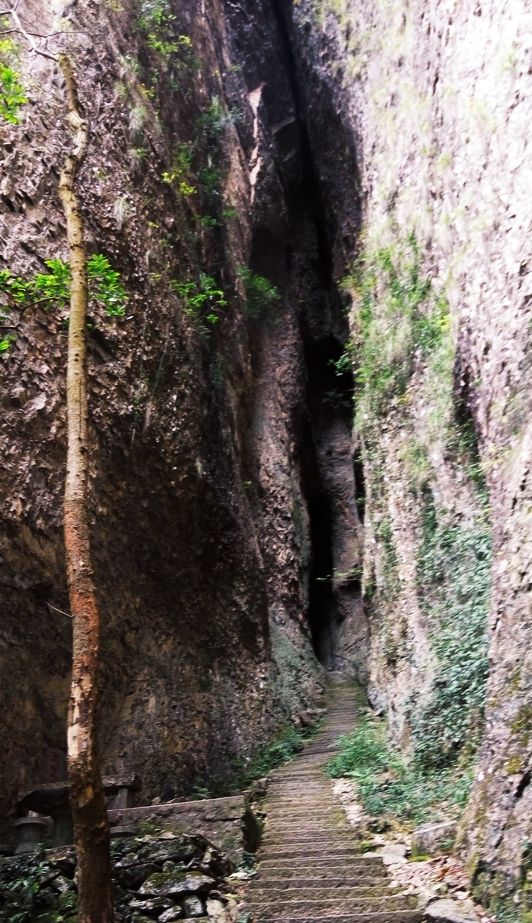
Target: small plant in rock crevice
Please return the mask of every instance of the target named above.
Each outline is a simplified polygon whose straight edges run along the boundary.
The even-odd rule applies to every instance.
[[[160,57],[163,62],[171,63],[173,67],[180,67],[187,63],[193,54],[193,47],[191,37],[185,34],[180,34],[177,30],[176,16],[167,0],[140,0],[137,23],[140,31],[145,35],[147,46]]]
[[[219,286],[213,277],[200,272],[198,279],[186,281],[174,280],[171,284],[172,289],[176,292],[182,301],[185,315],[197,322],[205,322],[212,327],[219,323],[224,310],[228,303],[223,290]]]
[[[238,272],[238,276],[242,281],[244,285],[246,301],[246,307],[248,314],[252,319],[270,322],[275,321],[281,297],[278,288],[269,280],[265,277],[255,273],[249,267],[241,266]]]

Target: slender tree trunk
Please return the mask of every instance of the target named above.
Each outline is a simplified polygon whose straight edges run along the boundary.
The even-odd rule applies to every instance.
[[[71,274],[71,294],[68,345],[67,380],[67,417],[68,441],[64,507],[64,530],[68,586],[73,624],[72,676],[68,720],[68,760],[71,802],[77,858],[79,923],[110,923],[113,919],[108,821],[96,742],[96,716],[100,659],[100,623],[91,562],[87,503],[88,463],[87,427],[88,423],[86,355],[86,318],[88,299],[87,265],[83,221],[75,189],[76,176],[87,150],[88,128],[79,104],[75,74],[69,56],[62,55],[59,63],[65,79],[68,107],[68,120],[73,140],[73,147],[64,164],[60,177],[59,192],[65,216]]]

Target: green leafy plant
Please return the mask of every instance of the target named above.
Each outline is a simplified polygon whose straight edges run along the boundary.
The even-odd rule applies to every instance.
[[[0,117],[9,123],[16,125],[20,122],[20,108],[29,101],[21,80],[21,76],[15,65],[18,57],[18,47],[11,39],[4,38],[0,40]]]
[[[23,315],[29,308],[39,305],[46,309],[53,306],[63,309],[67,307],[70,297],[71,274],[69,262],[56,258],[45,260],[47,270],[27,279],[21,276],[16,275],[9,269],[0,270],[0,297],[3,296],[4,304],[0,305],[0,325],[4,330],[10,326],[8,321],[13,310],[18,310],[19,322],[12,326],[17,327]],[[87,260],[87,270],[89,285],[89,295],[92,303],[102,308],[108,317],[124,317],[127,300],[126,292],[118,271],[112,267],[107,257],[102,254],[94,254]],[[14,333],[6,333],[0,340],[0,353],[6,353],[14,339]]]
[[[173,67],[180,67],[193,57],[192,52],[193,48],[192,41],[189,35],[178,33],[176,29],[176,17],[172,10],[168,0],[142,0],[137,22],[140,30],[145,34],[147,46],[161,58],[164,63],[172,63]]]
[[[207,108],[202,112],[197,121],[197,130],[198,134],[202,135],[211,142],[218,142],[227,127],[234,123],[242,118],[242,114],[239,110],[232,108],[228,109],[218,95],[214,95],[211,100]]]
[[[238,276],[242,281],[244,285],[247,311],[250,317],[256,320],[274,320],[280,301],[280,294],[278,288],[269,280],[263,276],[254,273],[247,267],[241,266],[238,271]]]
[[[77,895],[74,889],[56,895],[53,909],[50,911],[50,893],[44,894],[43,890],[50,880],[58,874],[58,868],[45,858],[44,851],[26,856],[22,856],[10,861],[3,870],[0,917],[8,923],[74,923],[76,918]]]
[[[181,299],[184,306],[184,314],[196,320],[203,320],[212,326],[216,325],[220,320],[224,309],[228,303],[223,290],[218,286],[214,277],[201,273],[197,280],[183,281],[174,280],[170,285]]]

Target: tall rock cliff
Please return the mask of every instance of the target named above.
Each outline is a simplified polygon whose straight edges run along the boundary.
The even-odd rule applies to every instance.
[[[311,546],[295,425],[304,414],[305,390],[296,317],[288,302],[288,211],[271,152],[260,140],[261,171],[257,189],[253,186],[259,134],[248,93],[220,5],[80,3],[52,11],[47,3],[32,2],[20,12],[29,31],[44,34],[75,26],[74,54],[81,99],[90,120],[90,149],[79,183],[91,252],[104,254],[120,273],[129,297],[125,319],[108,321],[92,312],[90,329],[91,499],[93,551],[104,622],[103,747],[107,768],[137,770],[144,781],[143,797],[170,797],[228,774],[233,760],[247,757],[280,728],[319,702],[320,672],[306,615]],[[2,534],[2,698],[5,718],[0,775],[5,799],[34,782],[64,778],[70,623],[67,614],[61,530],[65,440],[64,397],[65,337],[61,312],[36,307],[25,314],[3,365],[2,484],[4,527]],[[62,84],[53,61],[31,53],[22,39],[15,61],[29,99],[20,112],[20,125],[3,124],[2,231],[4,267],[26,279],[47,270],[46,261],[65,257],[64,227],[57,194],[57,177],[68,145]],[[278,249],[264,260],[259,235],[268,233]]]
[[[228,776],[235,758],[247,758],[285,723],[302,720],[319,701],[324,667],[346,670],[367,684],[371,703],[387,716],[398,743],[422,766],[475,766],[475,780],[460,839],[479,893],[492,902],[516,893],[529,862],[531,688],[525,655],[530,641],[531,487],[529,196],[529,30],[525,0],[511,4],[340,0],[154,0],[57,3],[26,0],[20,11],[29,30],[41,34],[70,29],[83,104],[90,118],[92,143],[79,183],[92,254],[103,253],[120,273],[129,297],[125,319],[110,322],[94,310],[90,330],[93,547],[105,626],[103,744],[107,768],[138,770],[147,796],[168,797]],[[61,530],[64,441],[64,324],[60,313],[36,307],[22,317],[16,340],[2,359],[3,531],[0,550],[4,608],[0,661],[5,720],[0,770],[5,805],[21,787],[63,776],[69,651]],[[3,267],[27,279],[66,253],[56,180],[67,146],[62,85],[53,62],[33,54],[24,40],[8,52],[28,95],[17,124],[2,123],[4,169],[0,187]]]

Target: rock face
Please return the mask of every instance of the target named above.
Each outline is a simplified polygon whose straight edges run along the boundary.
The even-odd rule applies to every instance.
[[[531,485],[528,154],[526,1],[481,6],[350,0],[243,0],[110,4],[88,1],[53,10],[72,16],[78,35],[74,49],[81,97],[91,119],[91,145],[79,183],[91,252],[105,254],[120,272],[129,297],[126,319],[108,321],[94,308],[90,338],[93,548],[105,625],[101,744],[108,771],[138,771],[146,796],[165,799],[228,776],[235,758],[248,758],[281,724],[308,718],[319,699],[323,666],[343,670],[367,682],[371,701],[388,716],[396,738],[427,769],[481,756],[461,840],[481,895],[508,897],[524,879],[530,808],[530,674],[524,661],[530,641]],[[0,795],[7,809],[17,790],[64,777],[64,716],[68,687],[69,637],[61,533],[64,438],[64,329],[60,313],[36,307],[24,317],[3,365],[1,576],[4,606],[0,668],[4,723],[0,761]],[[66,253],[56,180],[67,146],[61,83],[52,62],[22,48],[17,65],[29,97],[18,125],[1,124],[6,160],[0,187],[2,256],[8,269],[27,278]],[[23,12],[28,25],[54,31],[49,3],[29,0]]]
[[[287,264],[289,245],[287,207],[268,142],[260,140],[264,164],[253,204],[249,168],[254,147],[253,114],[219,3],[205,4],[202,12],[175,1],[162,26],[150,3],[108,7],[88,2],[71,14],[81,33],[74,50],[80,93],[91,120],[91,144],[79,183],[91,252],[103,252],[120,272],[129,297],[126,319],[107,321],[95,311],[90,336],[92,542],[104,625],[102,745],[107,767],[139,771],[145,801],[156,795],[166,800],[215,774],[219,783],[236,758],[246,758],[278,728],[317,705],[322,685],[306,613],[311,552],[301,462],[294,432],[306,415],[301,338],[295,311],[288,304]],[[0,770],[2,796],[8,801],[17,789],[64,778],[70,627],[63,571],[61,516],[64,446],[64,329],[60,311],[43,312],[38,306],[24,318],[3,368],[1,581],[5,592],[0,669],[5,720]],[[3,259],[11,271],[27,278],[45,269],[44,260],[65,256],[63,222],[57,197],[57,174],[68,146],[61,81],[52,62],[22,50],[17,65],[30,95],[19,125],[2,124],[6,155],[1,187]],[[240,270],[250,265],[279,287],[274,306],[280,318],[267,317],[268,304],[247,302]],[[53,31],[50,5],[33,1],[23,12],[28,23]],[[216,288],[226,293],[218,325],[207,319]],[[266,227],[277,246],[274,253],[260,237]],[[281,70],[281,88],[294,108]]]
[[[337,220],[334,264],[347,274],[344,283],[352,298],[351,324],[357,385],[355,427],[363,456],[366,491],[364,585],[371,637],[369,661],[370,697],[389,717],[398,739],[426,766],[451,763],[459,750],[481,743],[479,768],[461,837],[481,896],[512,895],[526,875],[532,791],[530,784],[530,633],[531,591],[530,268],[528,255],[530,162],[528,132],[530,73],[526,40],[530,12],[524,2],[513,4],[510,16],[495,4],[362,3],[357,0],[305,0],[283,8],[305,91],[310,137],[320,178]],[[357,151],[361,167],[340,194],[333,174],[346,144]],[[363,235],[358,253],[352,248],[346,203],[359,195],[363,203]],[[315,100],[334,93],[341,132],[328,132]],[[480,718],[486,697],[486,730]]]

